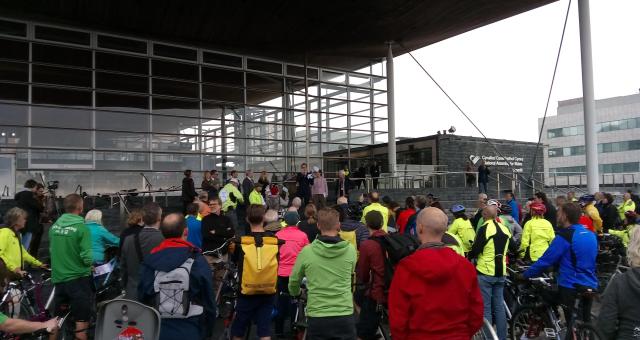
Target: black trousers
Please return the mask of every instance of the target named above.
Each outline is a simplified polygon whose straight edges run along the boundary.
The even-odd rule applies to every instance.
[[[309,317],[308,319],[307,338],[315,340],[352,340],[356,339],[355,323],[353,315],[348,315],[344,316],[322,317]]]
[[[289,317],[292,324],[293,320],[291,318],[293,314],[293,307],[290,295],[288,289],[289,277],[278,276],[277,287],[277,301],[276,301],[278,313],[275,319],[275,334],[284,334],[284,328],[285,320]]]
[[[577,290],[560,286],[558,291],[559,299],[564,315],[568,324],[571,319],[572,321],[577,295]],[[580,299],[579,309],[576,314],[580,318],[585,322],[589,322],[591,318],[592,299]]]
[[[377,340],[377,331],[379,323],[379,316],[377,310],[377,302],[368,297],[364,297],[360,305],[361,308],[357,324],[356,326],[358,338],[365,340]]]

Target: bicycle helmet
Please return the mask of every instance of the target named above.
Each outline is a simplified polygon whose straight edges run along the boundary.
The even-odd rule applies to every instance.
[[[594,195],[588,194],[584,194],[586,195],[582,195],[579,199],[579,202],[582,203],[590,203],[594,201],[595,199]]]
[[[451,207],[450,211],[453,213],[463,212],[465,211],[465,207],[463,205],[459,204],[455,204]]]
[[[635,219],[639,216],[638,215],[635,211],[631,210],[624,212],[625,217],[629,219]]]
[[[512,209],[510,205],[508,204],[501,204],[499,210],[500,214],[503,215],[509,215],[512,213]]]
[[[501,205],[499,201],[495,199],[491,199],[487,201],[486,205],[489,206],[494,206],[500,208]]]
[[[531,204],[530,204],[529,208],[532,214],[537,215],[544,215],[546,212],[546,207],[543,203],[539,203],[535,202]]]

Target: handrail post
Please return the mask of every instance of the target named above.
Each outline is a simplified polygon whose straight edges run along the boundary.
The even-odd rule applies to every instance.
[[[499,196],[500,192],[500,173],[497,173],[496,177],[497,187],[497,196]]]

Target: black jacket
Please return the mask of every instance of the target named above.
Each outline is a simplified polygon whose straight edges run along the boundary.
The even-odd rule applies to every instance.
[[[182,181],[182,201],[187,202],[193,202],[194,198],[198,195],[195,189],[195,187],[193,179],[189,177],[185,177]]]
[[[555,230],[556,229],[557,221],[557,211],[555,207],[549,202],[545,202],[546,211],[544,215],[544,219],[545,219],[549,222],[550,222],[554,229]]]
[[[311,194],[311,187],[313,184],[313,177],[309,176],[311,174],[304,174],[300,172],[296,174],[296,181],[298,185],[296,193],[296,197],[305,198],[309,198]]]
[[[482,183],[488,183],[489,179],[490,171],[488,167],[486,166],[479,166],[478,169],[478,181]]]
[[[618,211],[615,205],[611,203],[602,206],[603,210],[601,217],[603,221],[603,229],[605,232],[615,227],[619,224],[619,216]]]
[[[615,276],[607,287],[603,296],[601,308],[596,327],[600,332],[603,339],[638,339],[640,330],[640,267],[635,267],[622,274]]]
[[[348,199],[350,193],[352,189],[352,184],[351,180],[347,177],[345,177],[344,182],[344,188],[345,192],[343,194],[341,191],[342,186],[339,178],[337,181],[336,179],[335,186],[336,184],[335,191],[336,198],[343,196],[347,197]]]
[[[18,192],[15,196],[16,206],[26,211],[28,215],[27,218],[25,227],[22,232],[37,232],[41,230],[41,225],[39,224],[40,214],[43,210],[44,207],[37,201],[33,192],[29,190]]]
[[[202,219],[201,223],[202,241],[202,251],[210,251],[218,248],[224,244],[227,239],[234,237],[235,233],[235,230],[232,223],[229,218],[223,215],[218,215],[211,213]],[[228,250],[223,248],[222,254],[226,254]],[[212,235],[211,231],[216,231]]]

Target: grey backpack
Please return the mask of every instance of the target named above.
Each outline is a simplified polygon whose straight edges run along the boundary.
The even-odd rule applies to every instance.
[[[192,303],[189,290],[191,268],[195,260],[195,252],[183,264],[168,272],[159,271],[155,271],[154,290],[156,294],[155,301],[155,307],[162,318],[186,318],[203,314],[203,307]]]

